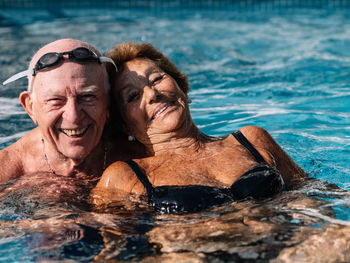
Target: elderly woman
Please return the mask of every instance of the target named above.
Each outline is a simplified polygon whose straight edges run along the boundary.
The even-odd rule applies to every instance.
[[[122,128],[130,140],[136,140],[142,143],[150,157],[122,162],[116,162],[107,168],[95,189],[95,193],[104,191],[109,193],[110,201],[120,200],[131,194],[139,196],[147,195],[149,203],[159,211],[166,212],[191,212],[249,197],[258,199],[273,196],[284,188],[284,182],[288,183],[293,179],[300,179],[306,174],[281,148],[264,129],[253,126],[247,126],[227,136],[217,138],[206,135],[200,131],[193,121],[190,114],[188,93],[189,87],[186,76],[179,71],[166,57],[149,44],[137,44],[131,42],[118,45],[107,55],[113,59],[119,70],[114,77],[113,91],[115,114],[119,114],[122,122]]]

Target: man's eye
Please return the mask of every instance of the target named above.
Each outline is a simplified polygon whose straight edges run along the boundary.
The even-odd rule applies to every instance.
[[[139,92],[135,91],[136,92],[132,92],[128,94],[127,99],[127,103],[133,102],[134,101],[138,99],[139,97]]]
[[[87,94],[85,95],[84,95],[80,97],[80,101],[85,102],[91,102],[96,100],[96,96],[91,94]]]
[[[48,103],[54,105],[60,104],[63,103],[63,99],[59,98],[51,98],[47,100]]]

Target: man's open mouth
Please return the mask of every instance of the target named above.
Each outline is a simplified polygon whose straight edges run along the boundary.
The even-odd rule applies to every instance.
[[[68,136],[73,137],[79,137],[83,136],[86,131],[87,131],[88,127],[84,127],[86,128],[76,129],[61,129],[59,130]]]

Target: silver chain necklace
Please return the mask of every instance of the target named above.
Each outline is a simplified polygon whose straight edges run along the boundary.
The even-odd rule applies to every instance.
[[[44,140],[42,137],[41,140],[43,147],[43,152],[45,161],[49,169],[49,172],[55,175],[57,175],[55,171],[52,168],[48,160],[48,158],[45,151],[45,145]],[[103,172],[106,168],[107,158],[107,148],[105,144],[104,145],[104,153]]]

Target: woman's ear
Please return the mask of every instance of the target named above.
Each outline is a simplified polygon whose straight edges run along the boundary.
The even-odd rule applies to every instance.
[[[127,125],[123,122],[122,121],[121,130],[122,132],[128,135],[131,135],[132,137],[132,135],[131,131],[127,128]]]
[[[21,104],[30,117],[33,121],[36,126],[38,123],[35,117],[35,115],[33,109],[33,100],[29,92],[28,91],[24,91],[20,94],[19,99]]]

